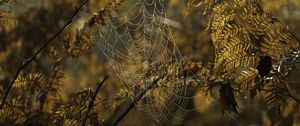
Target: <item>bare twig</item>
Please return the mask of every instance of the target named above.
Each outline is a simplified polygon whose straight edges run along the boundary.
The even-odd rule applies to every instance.
[[[9,86],[1,103],[0,108],[0,110],[3,106],[5,102],[5,100],[6,100],[11,89],[12,88],[15,81],[19,75],[22,70],[26,67],[35,59],[36,59],[37,55],[41,53],[41,51],[42,51],[52,42],[53,42],[54,39],[63,31],[73,22],[75,18],[78,14],[79,12],[82,8],[88,1],[89,0],[85,0],[79,7],[80,8],[76,8],[75,6],[75,10],[73,14],[65,25],[58,31],[49,39],[44,43],[44,46],[43,44],[35,54],[34,52],[34,55],[28,59],[27,60],[23,60],[21,65],[19,67],[15,75],[14,76],[14,77]]]
[[[105,76],[104,78],[99,84],[95,92],[95,93],[92,98],[90,102],[89,101],[88,109],[84,116],[83,115],[83,119],[80,125],[81,126],[85,126],[86,124],[87,118],[88,120],[88,116],[93,107],[94,102],[99,91],[101,87],[104,83],[108,77],[109,76]]]
[[[115,117],[116,116],[114,116],[105,122],[104,121],[104,125],[111,125],[115,126],[119,124],[123,119],[130,111],[135,105],[136,103],[142,99],[149,90],[150,90],[157,84],[158,80],[159,79],[156,79],[146,86],[145,90],[142,90],[144,91],[138,93],[134,98],[129,101],[129,103],[126,108],[123,109],[125,109],[120,115]]]
[[[300,100],[294,96],[290,94],[288,96],[293,99],[293,100],[297,102],[297,104],[300,104]]]

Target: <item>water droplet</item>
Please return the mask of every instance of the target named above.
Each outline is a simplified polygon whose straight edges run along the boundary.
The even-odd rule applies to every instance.
[[[144,69],[148,68],[149,64],[148,65],[148,61],[144,61],[143,64]]]

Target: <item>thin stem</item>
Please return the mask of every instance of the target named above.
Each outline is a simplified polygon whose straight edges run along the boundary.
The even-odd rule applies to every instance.
[[[21,65],[19,67],[14,77],[9,86],[1,103],[0,108],[0,110],[3,106],[12,88],[14,83],[22,70],[28,66],[35,58],[36,60],[37,55],[41,53],[52,41],[63,31],[73,22],[75,18],[78,14],[79,12],[82,8],[88,1],[89,0],[85,0],[77,9],[75,6],[75,10],[73,14],[65,25],[58,31],[49,39],[44,43],[34,55],[27,60],[23,60]]]
[[[289,96],[288,94],[289,97],[293,99],[293,100],[297,102],[297,104],[300,104],[300,100],[298,99],[294,96],[290,94]]]
[[[88,116],[93,107],[94,102],[101,87],[104,83],[108,77],[109,76],[105,76],[104,78],[99,84],[95,92],[95,93],[90,101],[89,106],[88,104],[88,109],[83,118],[83,120],[80,125],[81,126],[85,126],[86,124],[86,122],[88,118]]]
[[[153,81],[148,85],[146,86],[145,90],[144,90],[141,92],[140,92],[130,101],[128,106],[126,107],[124,112],[123,112],[113,120],[109,120],[103,124],[106,125],[111,125],[115,126],[119,124],[130,111],[131,110],[132,110],[136,103],[140,101],[145,95],[148,91],[152,89],[158,82],[158,79],[157,79]]]

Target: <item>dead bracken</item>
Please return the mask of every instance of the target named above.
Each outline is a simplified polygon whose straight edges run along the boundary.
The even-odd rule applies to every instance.
[[[23,0],[2,0],[0,4],[0,96],[1,100],[0,113],[0,125],[82,125],[197,125],[300,125],[299,96],[299,83],[297,76],[300,71],[294,68],[299,68],[299,25],[300,2],[296,0],[281,0],[270,2],[266,0],[119,0],[62,0],[58,1],[48,0],[27,1]]]

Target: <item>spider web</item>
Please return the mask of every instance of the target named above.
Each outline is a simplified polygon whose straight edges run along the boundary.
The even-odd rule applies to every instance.
[[[103,28],[99,31],[99,40],[96,44],[105,56],[119,78],[124,85],[126,89],[135,94],[139,94],[154,80],[159,78],[167,74],[169,66],[174,66],[174,76],[180,72],[181,56],[174,42],[168,20],[166,17],[166,10],[167,0],[136,0],[135,2],[129,3],[125,3],[122,5],[133,4],[130,8],[123,8],[124,12],[116,14],[113,17],[108,23],[107,27]],[[193,97],[187,97],[187,86],[175,86],[178,85],[184,85],[184,80],[179,80],[172,76],[168,81],[159,81],[155,87],[148,91],[146,95],[136,104],[139,109],[150,112],[153,118],[160,123],[177,122],[182,122],[191,110],[188,110],[188,105],[192,98]]]

